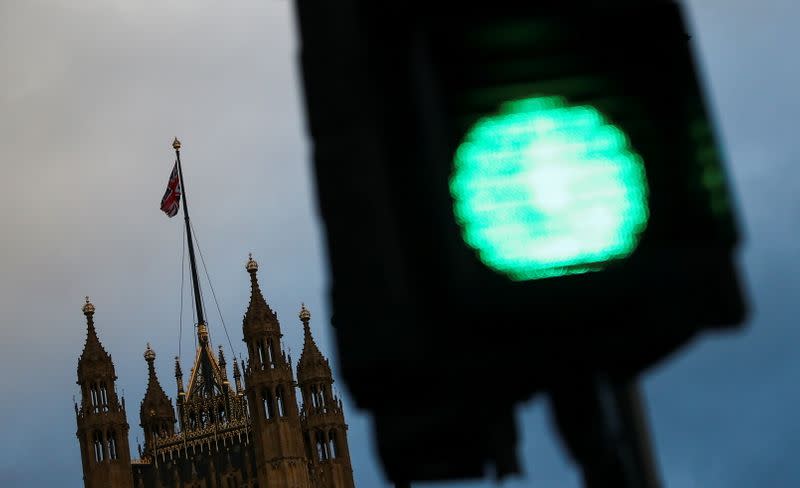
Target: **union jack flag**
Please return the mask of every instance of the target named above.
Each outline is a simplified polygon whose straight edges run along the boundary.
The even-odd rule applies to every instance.
[[[161,201],[161,210],[166,213],[169,218],[173,217],[178,213],[180,204],[181,191],[177,163],[176,161],[169,179],[166,191]]]

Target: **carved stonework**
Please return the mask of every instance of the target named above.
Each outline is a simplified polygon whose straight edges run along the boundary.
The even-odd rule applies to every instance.
[[[89,488],[109,487],[133,488],[133,475],[128,444],[128,429],[124,400],[118,398],[115,386],[116,377],[111,356],[106,352],[97,335],[94,324],[95,308],[87,296],[82,309],[87,321],[87,339],[82,353],[78,361],[77,382],[81,390],[81,403],[75,405],[77,428],[76,434],[79,441],[84,474],[84,487]]]
[[[114,487],[127,488],[228,488],[354,488],[342,403],[332,390],[333,380],[329,362],[316,345],[310,331],[310,312],[303,304],[299,315],[305,334],[303,352],[297,367],[297,384],[291,362],[281,345],[282,335],[277,315],[265,301],[257,279],[258,265],[251,255],[245,266],[251,280],[251,297],[242,323],[247,352],[246,364],[233,360],[233,386],[228,379],[227,364],[221,347],[215,357],[206,324],[198,324],[198,345],[185,391],[180,361],[176,357],[175,370],[177,393],[174,404],[160,384],[155,368],[156,352],[148,344],[144,354],[148,373],[147,388],[140,406],[140,425],[144,432],[144,446],[139,448],[139,459],[131,459],[127,440],[128,430],[124,399],[119,399],[114,388],[116,377],[111,357],[101,344],[94,326],[95,307],[87,299],[82,309],[87,321],[87,340],[78,363],[78,383],[81,387],[82,400],[75,407],[86,488]],[[303,404],[298,408],[298,386]]]

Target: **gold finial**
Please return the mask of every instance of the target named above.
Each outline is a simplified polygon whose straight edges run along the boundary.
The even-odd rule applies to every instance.
[[[203,342],[208,340],[208,330],[206,324],[203,323],[199,323],[197,327],[198,327],[198,335],[202,343]]]
[[[172,145],[175,150],[179,150],[181,148],[181,144],[179,140],[175,137],[173,142]]]
[[[310,312],[305,306],[303,302],[301,305],[301,309],[299,314],[299,318],[304,322],[309,321],[311,316]]]
[[[249,253],[249,258],[246,264],[246,270],[249,272],[254,272],[258,270],[258,264],[252,257],[252,253]]]
[[[95,309],[94,305],[91,303],[88,296],[86,296],[85,299],[85,304],[82,306],[82,310],[85,315],[91,315],[94,313]]]
[[[144,357],[147,361],[151,361],[155,359],[156,355],[154,351],[153,351],[149,342],[148,342],[146,347],[146,351],[144,353]]]

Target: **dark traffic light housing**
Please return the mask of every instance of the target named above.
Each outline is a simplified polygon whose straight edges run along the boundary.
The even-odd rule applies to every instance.
[[[359,405],[391,418],[420,414],[433,405],[471,404],[487,385],[509,405],[570,376],[598,370],[634,375],[668,355],[703,329],[731,327],[742,323],[746,309],[733,259],[739,236],[726,176],[700,86],[682,11],[673,0],[619,1],[382,3],[353,0],[330,4],[298,0],[303,76],[320,210],[325,226],[332,276],[331,292],[341,371]],[[428,406],[397,406],[397,390],[412,387]],[[490,417],[498,413],[488,407],[476,415]]]

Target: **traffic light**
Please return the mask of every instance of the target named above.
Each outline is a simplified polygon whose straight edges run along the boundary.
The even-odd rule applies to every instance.
[[[475,402],[476,385],[490,385],[495,403],[510,405],[570,376],[597,370],[634,375],[668,355],[704,329],[736,326],[743,321],[746,309],[733,259],[739,238],[732,198],[695,66],[690,38],[680,6],[671,0],[617,1],[383,3],[354,0],[330,3],[298,0],[302,69],[320,210],[325,226],[332,275],[331,294],[341,370],[358,404],[395,421],[423,406],[397,405],[398,391],[411,387],[427,406]],[[491,417],[494,410],[468,414]],[[442,421],[458,424],[459,414]],[[388,449],[403,449],[401,440]]]
[[[643,160],[634,151],[623,131],[613,125],[591,105],[570,106],[562,96],[539,96],[502,102],[497,113],[485,116],[470,128],[455,151],[450,187],[455,218],[460,227],[464,242],[475,250],[480,261],[488,267],[514,281],[532,280],[601,270],[609,261],[626,258],[635,250],[648,222],[648,187]]]

